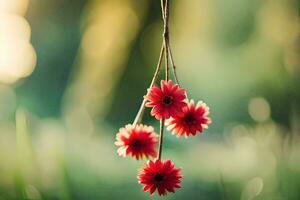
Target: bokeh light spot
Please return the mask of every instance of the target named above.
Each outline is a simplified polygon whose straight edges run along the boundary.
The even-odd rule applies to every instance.
[[[269,103],[265,99],[261,97],[259,97],[251,99],[249,103],[248,108],[249,113],[253,120],[257,121],[258,122],[262,122],[268,120],[270,117],[271,111]]]

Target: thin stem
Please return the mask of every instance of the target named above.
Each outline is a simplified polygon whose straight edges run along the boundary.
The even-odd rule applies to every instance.
[[[163,20],[165,21],[165,0],[161,0],[161,4],[162,16]]]
[[[175,80],[177,84],[179,84],[178,75],[177,77],[176,67],[173,56],[172,50],[170,45],[169,30],[168,24],[169,18],[169,1],[167,0],[161,0],[162,16],[163,16],[164,24],[168,25],[167,26],[168,37],[167,40],[168,52],[171,62],[173,70]],[[167,7],[168,5],[168,9]]]
[[[165,6],[164,9],[164,16],[166,24],[168,25],[169,11],[169,0],[163,0],[165,1],[164,6]]]
[[[169,47],[168,48],[169,40],[169,8],[169,0],[165,0],[165,4],[164,15],[164,31],[163,35],[164,39],[164,46],[166,50],[165,55],[165,60],[166,76],[166,81],[170,80],[169,79]]]
[[[163,57],[165,51],[164,44],[162,44],[162,45],[159,58],[155,72],[151,82],[149,88],[152,88],[158,77],[160,71],[163,58]],[[145,105],[147,101],[146,99],[143,99],[143,101],[141,105],[137,114],[133,123],[133,125],[139,124],[141,122],[145,108]]]
[[[164,22],[164,29],[163,36],[164,40],[163,44],[165,49],[165,61],[166,75],[165,80],[168,81],[169,79],[169,52],[168,48],[169,38],[169,29],[168,25],[169,11],[169,1],[167,0],[161,0],[162,12],[162,14]],[[161,159],[163,142],[164,129],[165,123],[165,119],[161,119],[160,122],[160,131],[158,155],[157,159],[159,160]]]
[[[178,76],[177,77],[176,66],[174,60],[172,51],[170,46],[170,42],[168,45],[168,50],[170,57],[171,62],[173,69],[174,77],[177,84],[179,85]]]
[[[166,120],[162,119],[160,121],[160,130],[159,145],[159,151],[157,159],[159,160],[161,159],[162,151],[163,138],[164,130],[164,125],[165,121]]]
[[[168,52],[170,51],[166,51],[165,54],[165,70],[166,68],[165,79],[167,83],[169,79],[169,53]],[[166,43],[165,46],[166,50],[168,47],[168,46]]]

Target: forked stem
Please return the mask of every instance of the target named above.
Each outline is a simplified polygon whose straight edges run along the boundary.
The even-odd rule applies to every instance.
[[[164,43],[161,48],[160,54],[156,69],[154,75],[150,84],[149,88],[152,88],[158,77],[160,71],[163,58],[165,50]],[[137,114],[133,123],[134,126],[140,123],[141,123],[143,116],[145,108],[145,105],[147,101],[146,99],[143,99],[143,101],[141,105]]]
[[[167,83],[169,79],[169,60],[170,58],[173,69],[175,80],[178,84],[178,80],[176,72],[176,68],[173,57],[169,42],[169,0],[161,0],[162,17],[164,22],[163,40],[160,54],[157,66],[153,78],[149,87],[150,88],[152,88],[158,77],[160,71],[163,58],[165,59],[165,79]],[[165,125],[165,119],[161,119],[160,122],[160,132],[159,139],[158,154],[157,159],[160,160],[162,155],[163,138]],[[133,125],[135,125],[139,124],[142,120],[147,100],[145,99],[144,99],[141,105],[133,123]]]

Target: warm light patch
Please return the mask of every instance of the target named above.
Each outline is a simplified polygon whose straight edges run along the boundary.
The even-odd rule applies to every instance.
[[[26,20],[26,19],[18,15],[12,14],[5,14],[0,17],[0,39],[6,40],[9,38],[13,39],[16,38],[21,39],[26,41],[30,41],[30,39],[31,31],[30,26]]]
[[[0,13],[15,13],[20,15],[24,15],[26,11],[28,6],[29,0],[0,0]]]
[[[248,106],[248,110],[250,115],[254,120],[258,122],[262,122],[267,120],[270,118],[270,114],[271,112],[270,107],[268,103],[264,98],[258,97],[256,98],[251,99]]]
[[[28,4],[28,0],[0,0],[0,55],[0,82],[5,83],[13,83],[22,78],[30,75],[33,71],[36,64],[36,54],[34,49],[30,43],[31,30],[29,25],[25,18],[21,16],[25,13]]]
[[[0,49],[0,72],[1,76],[0,77],[2,82],[9,83],[13,82],[20,78],[25,77],[31,74],[34,68],[36,61],[36,56],[35,52],[30,43],[20,40],[15,39],[15,40],[0,41],[1,42]]]

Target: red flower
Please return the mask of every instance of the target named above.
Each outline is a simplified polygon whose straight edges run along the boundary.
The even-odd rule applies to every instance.
[[[182,112],[182,108],[186,105],[185,101],[186,97],[186,92],[184,88],[180,88],[178,84],[173,85],[172,81],[170,79],[166,84],[165,80],[161,81],[161,88],[157,87],[156,85],[149,89],[148,88],[148,93],[144,98],[149,101],[146,104],[147,107],[152,107],[151,114],[153,117],[154,115],[157,120],[164,119],[168,119],[171,115],[172,117],[176,116]]]
[[[168,191],[169,192],[173,192],[174,193],[176,188],[180,188],[181,178],[182,178],[181,171],[179,168],[174,168],[174,163],[173,163],[169,160],[164,161],[158,160],[154,161],[148,161],[144,167],[140,172],[138,176],[138,180],[140,184],[144,185],[143,190],[145,192],[149,189],[151,196],[155,191],[157,189],[159,195],[166,195]]]
[[[134,126],[134,125],[129,124],[124,127],[120,129],[116,136],[116,140],[115,144],[120,147],[117,151],[118,155],[125,157],[129,155],[136,158],[138,161],[141,157],[142,159],[145,155],[146,158],[150,157],[156,157],[157,153],[156,148],[157,141],[158,136],[157,135],[154,131],[153,127],[144,125],[138,125]]]
[[[202,101],[198,102],[196,106],[193,100],[191,100],[186,107],[183,108],[183,115],[179,116],[172,117],[167,123],[168,125],[168,130],[171,130],[173,134],[175,134],[179,137],[183,135],[187,138],[191,133],[194,137],[195,136],[197,132],[203,132],[203,128],[208,128],[208,126],[211,122],[211,120],[208,116],[209,112],[209,107],[204,103]]]

